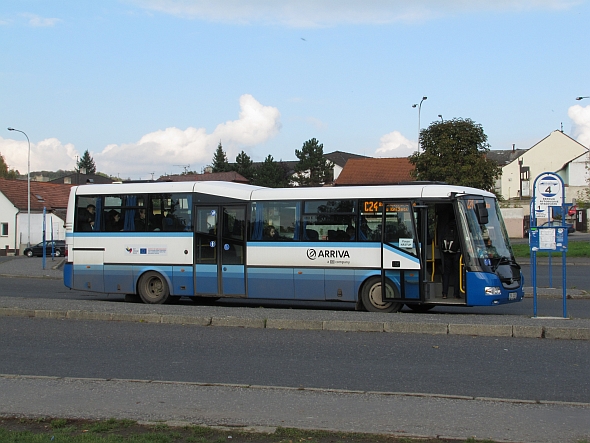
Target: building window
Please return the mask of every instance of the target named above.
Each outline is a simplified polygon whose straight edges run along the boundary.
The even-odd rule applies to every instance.
[[[0,228],[0,235],[3,236],[8,236],[8,223],[1,223]]]

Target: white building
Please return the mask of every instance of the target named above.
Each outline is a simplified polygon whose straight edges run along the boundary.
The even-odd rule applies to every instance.
[[[65,240],[65,217],[71,185],[57,184],[31,181],[30,205],[31,209],[29,217],[27,191],[28,187],[26,180],[8,180],[0,178],[0,250],[2,254],[13,253],[17,250],[23,251],[29,241],[29,231],[31,244],[36,244],[42,241],[43,235],[43,208],[46,212],[45,223],[46,239]],[[29,228],[29,218],[31,223]]]
[[[588,176],[586,165],[589,159],[589,149],[557,129],[548,136],[527,150],[491,151],[487,157],[497,161],[502,168],[502,175],[496,186],[496,190],[506,200],[519,197],[522,183],[522,197],[531,197],[535,178],[545,172],[558,173],[564,181],[566,193],[566,202],[572,202],[576,197],[579,190],[586,185],[586,180]],[[498,161],[502,153],[513,153],[509,156],[505,156],[506,162]]]

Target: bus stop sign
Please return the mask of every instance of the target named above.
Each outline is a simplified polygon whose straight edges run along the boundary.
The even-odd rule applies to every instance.
[[[535,197],[535,207],[544,207],[563,206],[563,192],[561,179],[554,174],[550,173],[544,173],[536,179],[536,185],[534,199]]]

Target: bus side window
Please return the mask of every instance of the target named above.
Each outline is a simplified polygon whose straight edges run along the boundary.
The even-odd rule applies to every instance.
[[[97,215],[96,204],[97,198],[93,197],[79,197],[75,217],[75,230],[79,232],[88,232],[96,230],[100,227],[97,223]]]

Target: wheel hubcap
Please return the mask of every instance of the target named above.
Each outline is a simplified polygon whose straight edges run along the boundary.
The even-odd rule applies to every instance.
[[[392,302],[384,302],[382,295],[382,287],[381,282],[372,286],[369,293],[369,297],[371,304],[377,308],[382,309],[386,309],[391,306]],[[386,285],[387,297],[393,297],[393,292],[390,287]]]

